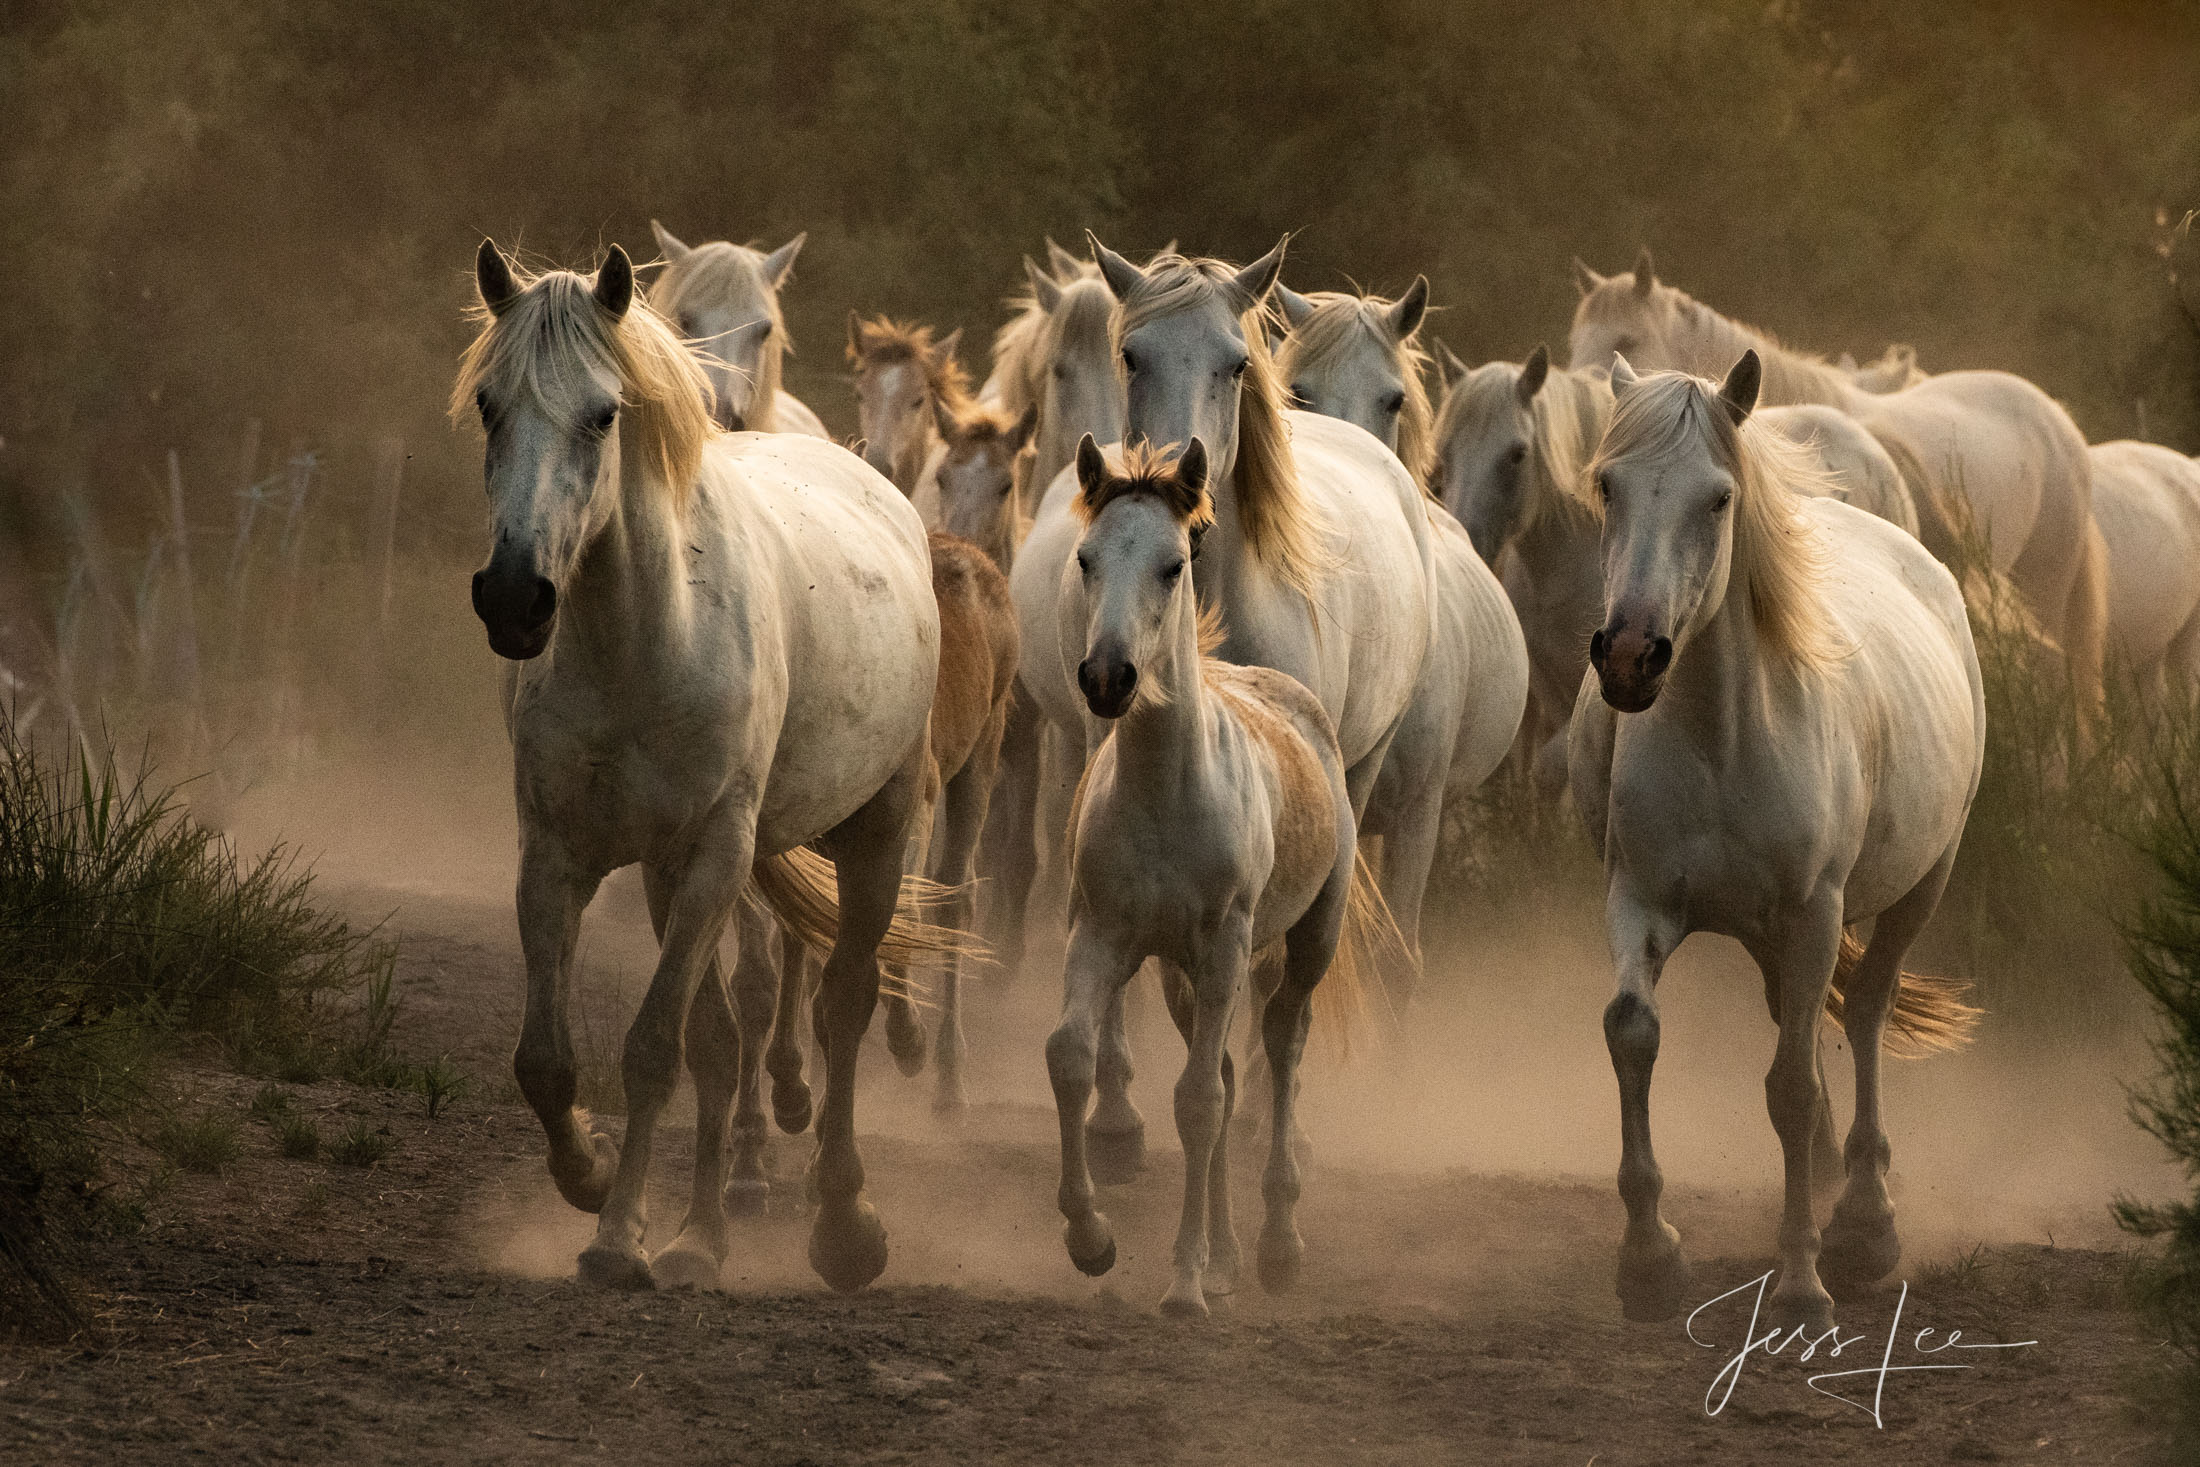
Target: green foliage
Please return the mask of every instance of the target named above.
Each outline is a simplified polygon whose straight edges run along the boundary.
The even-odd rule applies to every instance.
[[[248,1034],[301,1043],[328,1024],[325,998],[388,959],[368,938],[310,905],[308,878],[279,850],[257,861],[242,860],[222,838],[181,814],[170,791],[121,772],[111,755],[97,760],[67,750],[49,767],[19,740],[11,717],[0,713],[0,1307],[9,1322],[29,1327],[70,1318],[60,1265],[67,1235],[91,1218],[77,1200],[97,1196],[98,1144],[108,1127],[144,1098],[147,1071],[176,1033],[206,1033],[236,1049]],[[235,1156],[236,1118],[213,1112],[158,1127],[154,1144],[178,1166],[217,1168]]]
[[[173,1116],[164,1121],[149,1138],[154,1149],[172,1164],[189,1172],[216,1174],[243,1154],[241,1131],[237,1116],[224,1110],[209,1109],[192,1116]]]
[[[429,1119],[434,1119],[455,1100],[465,1094],[470,1084],[469,1078],[450,1061],[448,1055],[441,1055],[431,1062],[416,1068],[415,1082],[423,1097]]]
[[[395,1148],[394,1138],[385,1131],[375,1129],[362,1119],[353,1122],[328,1148],[329,1159],[337,1164],[362,1168],[372,1167],[387,1157]]]
[[[290,1159],[309,1160],[318,1156],[321,1146],[321,1139],[315,1122],[308,1116],[287,1112],[273,1119],[276,1142],[283,1156]]]
[[[2124,1229],[2158,1243],[2160,1251],[2142,1262],[2136,1281],[2142,1311],[2163,1330],[2177,1358],[2162,1395],[2174,1404],[2172,1431],[2187,1454],[2200,1453],[2200,736],[2189,727],[2159,749],[2144,847],[2161,880],[2160,894],[2147,903],[2129,931],[2130,968],[2160,1017],[2155,1051],[2161,1070],[2156,1080],[2133,1096],[2134,1119],[2159,1140],[2183,1170],[2193,1190],[2189,1198],[2155,1204],[2120,1198],[2115,1213]]]
[[[250,1103],[248,1113],[255,1119],[271,1124],[290,1112],[291,1102],[289,1094],[279,1086],[269,1083],[259,1087]]]

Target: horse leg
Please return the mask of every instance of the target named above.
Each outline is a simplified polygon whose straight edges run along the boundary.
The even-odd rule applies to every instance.
[[[1677,1232],[1660,1214],[1663,1178],[1653,1153],[1648,1106],[1650,1083],[1660,1044],[1660,1024],[1655,992],[1665,962],[1684,934],[1679,923],[1637,901],[1618,878],[1608,894],[1607,921],[1618,978],[1617,991],[1604,1012],[1603,1026],[1620,1093],[1622,1149],[1618,1186],[1628,1217],[1619,1253],[1616,1288],[1628,1320],[1658,1321],[1674,1317],[1682,1307],[1690,1276]]]
[[[1036,840],[1043,859],[1026,911],[1027,934],[1034,912],[1042,914],[1047,922],[1059,921],[1068,910],[1071,857],[1069,847],[1069,813],[1084,766],[1086,749],[1082,732],[1063,729],[1042,717],[1035,801],[1037,811]]]
[[[1065,1219],[1064,1238],[1072,1263],[1091,1277],[1106,1274],[1115,1262],[1116,1249],[1107,1217],[1096,1209],[1094,1181],[1088,1166],[1086,1112],[1092,1101],[1098,1056],[1098,1040],[1104,1012],[1137,971],[1141,957],[1101,940],[1081,924],[1073,930],[1065,967],[1062,1018],[1046,1043],[1047,1066],[1057,1105],[1062,1164],[1057,1204]]]
[[[1344,860],[1310,909],[1287,933],[1282,980],[1262,1007],[1262,1038],[1273,1085],[1270,1152],[1262,1185],[1266,1213],[1258,1247],[1258,1267],[1263,1288],[1271,1294],[1289,1289],[1299,1276],[1304,1246],[1295,1224],[1295,1209],[1303,1188],[1297,1147],[1285,1141],[1296,1133],[1295,1109],[1299,1068],[1310,1023],[1312,992],[1332,964],[1341,935],[1353,873],[1353,861]]]
[[[661,958],[623,1047],[622,1070],[628,1113],[627,1130],[612,1188],[599,1215],[597,1237],[579,1257],[581,1275],[592,1282],[626,1288],[649,1287],[653,1280],[642,1246],[646,1222],[646,1185],[657,1123],[673,1094],[687,1016],[744,884],[749,880],[754,836],[748,817],[737,814],[706,834],[680,870],[663,873],[668,885]],[[723,1205],[715,1185],[707,1206],[714,1211]]]
[[[1856,1095],[1854,1119],[1846,1147],[1847,1184],[1824,1231],[1819,1261],[1821,1274],[1829,1283],[1845,1288],[1874,1283],[1890,1274],[1900,1261],[1900,1246],[1884,1178],[1891,1163],[1891,1149],[1883,1128],[1880,1079],[1882,1035],[1900,985],[1900,966],[1906,951],[1937,908],[1954,862],[1953,848],[1925,879],[1877,918],[1871,940],[1846,986],[1843,1018],[1853,1055]]]
[[[915,995],[906,965],[896,964],[888,968],[893,980],[885,989],[885,1030],[888,1049],[902,1075],[912,1078],[923,1070],[930,1041],[915,1001]],[[904,875],[920,875],[926,871],[933,824],[937,811],[935,770],[926,775],[926,794],[919,804],[903,863]],[[933,769],[927,755],[927,768]]]
[[[761,1216],[770,1192],[764,1160],[768,1131],[762,1103],[762,1075],[768,1038],[773,1038],[775,1004],[785,980],[773,957],[771,919],[755,902],[744,900],[736,914],[737,954],[731,984],[739,1041],[732,1134],[734,1146],[731,1177],[724,1189],[725,1206],[736,1215]]]
[[[808,1129],[812,1113],[812,1096],[804,1075],[805,1059],[801,1026],[809,990],[809,952],[795,933],[782,927],[779,933],[780,961],[770,1044],[764,1061],[773,1081],[773,1114],[781,1131],[796,1135]]]
[[[1440,837],[1444,802],[1439,780],[1422,799],[1410,802],[1384,833],[1382,866],[1378,885],[1394,919],[1405,953],[1388,952],[1382,965],[1385,989],[1395,1018],[1402,1020],[1416,992],[1422,973],[1421,919],[1427,886]]]
[[[1184,1155],[1185,1182],[1180,1225],[1173,1251],[1174,1277],[1159,1306],[1164,1314],[1179,1317],[1206,1316],[1205,1277],[1210,1258],[1210,1214],[1217,1156],[1221,1156],[1229,1096],[1223,1064],[1231,1012],[1238,986],[1244,979],[1248,954],[1250,910],[1233,914],[1230,925],[1214,939],[1190,980],[1192,1019],[1186,1065],[1175,1088],[1174,1111]]]
[[[684,1035],[685,1058],[696,1090],[696,1155],[689,1212],[674,1242],[651,1259],[650,1272],[660,1285],[713,1287],[729,1247],[722,1201],[727,1120],[732,1103],[741,1043],[717,954],[712,953],[689,1010]],[[670,880],[658,867],[644,865],[644,886],[654,930],[662,943],[670,899]]]
[[[1108,993],[1099,1031],[1097,1063],[1098,1098],[1086,1127],[1089,1158],[1094,1178],[1105,1184],[1124,1184],[1133,1180],[1144,1170],[1144,1118],[1128,1094],[1135,1073],[1128,1035],[1127,1002],[1129,981]]]
[[[594,1131],[586,1115],[576,1111],[577,1077],[569,1018],[571,973],[581,915],[601,879],[584,875],[548,835],[528,830],[523,840],[516,904],[527,977],[527,992],[522,1031],[513,1060],[516,1083],[546,1131],[549,1170],[562,1196],[580,1211],[597,1212],[603,1207],[619,1162],[619,1146],[607,1136]]]
[[[824,847],[836,864],[839,902],[839,930],[822,974],[819,1009],[825,1028],[826,1090],[818,1118],[818,1152],[813,1174],[819,1200],[808,1252],[813,1267],[832,1288],[849,1293],[870,1283],[884,1268],[887,1258],[886,1232],[874,1208],[863,1198],[864,1172],[854,1133],[855,1094],[860,1045],[878,1001],[880,971],[876,950],[891,926],[897,903],[912,815],[916,811],[929,754],[920,744],[904,767],[865,805],[834,831]]]
[[[1024,956],[1026,918],[1039,859],[1037,836],[1040,716],[1020,687],[1013,692],[1002,746],[1000,770],[981,843],[981,866],[990,878],[989,924],[1001,983],[1016,978]]]
[[[1782,1146],[1785,1178],[1783,1211],[1779,1234],[1780,1277],[1768,1302],[1769,1322],[1783,1329],[1799,1324],[1818,1334],[1833,1327],[1832,1301],[1817,1274],[1820,1235],[1814,1219],[1812,1157],[1823,1093],[1819,1075],[1818,1037],[1826,996],[1838,953],[1841,925],[1836,897],[1805,910],[1780,943],[1757,955],[1768,981],[1779,986],[1780,1032],[1774,1060],[1765,1080],[1768,1111]]]
[[[1230,1207],[1228,1161],[1229,1123],[1235,1112],[1237,1086],[1232,1057],[1225,1045],[1220,1056],[1223,1097],[1223,1120],[1206,1173],[1208,1212],[1206,1265],[1201,1280],[1202,1293],[1209,1298],[1234,1294],[1242,1260]],[[1196,992],[1188,976],[1175,963],[1160,962],[1164,999],[1189,1053],[1195,1040],[1198,1009]]]
[[[942,919],[945,926],[959,931],[969,924],[972,902],[970,884],[976,848],[984,826],[998,760],[974,755],[943,791],[941,836],[933,874],[951,893]],[[933,1109],[940,1114],[959,1114],[968,1106],[963,1079],[968,1050],[960,1018],[961,959],[951,952],[943,963],[938,1036],[935,1045],[936,1088]]]

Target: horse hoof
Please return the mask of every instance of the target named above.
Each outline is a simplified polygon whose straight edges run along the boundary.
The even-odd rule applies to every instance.
[[[1785,1278],[1775,1288],[1766,1305],[1766,1324],[1784,1335],[1798,1328],[1811,1336],[1822,1335],[1834,1328],[1835,1318],[1832,1298],[1815,1279],[1792,1288]]]
[[[906,1077],[913,1077],[922,1072],[927,1058],[929,1039],[924,1027],[915,1019],[906,1005],[898,1003],[889,1008],[886,1026],[887,1046],[900,1072]]]
[[[1108,1273],[1116,1262],[1117,1250],[1110,1226],[1104,1214],[1094,1213],[1082,1223],[1071,1222],[1064,1225],[1064,1242],[1072,1262],[1080,1271],[1089,1276],[1098,1277]]]
[[[773,1087],[773,1105],[775,1122],[784,1134],[800,1134],[808,1130],[812,1117],[812,1093],[806,1081],[798,1078],[790,1081],[775,1081]]]
[[[1303,1257],[1303,1243],[1294,1230],[1280,1234],[1263,1231],[1258,1254],[1258,1271],[1263,1290],[1269,1293],[1284,1293],[1295,1287],[1300,1275]]]
[[[1876,1223],[1846,1224],[1838,1211],[1824,1231],[1819,1264],[1820,1277],[1834,1290],[1851,1291],[1864,1289],[1891,1275],[1900,1264],[1901,1248],[1891,1217]]]
[[[1087,1276],[1100,1277],[1111,1271],[1117,1259],[1117,1245],[1111,1235],[1098,1253],[1089,1257],[1080,1257],[1073,1250],[1070,1256],[1074,1266]]]
[[[562,1197],[576,1209],[592,1214],[599,1213],[604,1205],[616,1174],[620,1154],[618,1144],[607,1135],[593,1132],[589,1139],[591,1154],[588,1168],[584,1172],[560,1171],[553,1156],[551,1174]]]
[[[626,1291],[638,1291],[654,1288],[655,1280],[648,1261],[637,1253],[630,1253],[598,1243],[592,1244],[579,1255],[578,1270],[581,1279],[596,1286]]]
[[[1159,1305],[1160,1312],[1166,1317],[1182,1320],[1204,1320],[1210,1316],[1210,1309],[1203,1291],[1197,1287],[1186,1288],[1174,1285],[1164,1296]]]
[[[1661,1236],[1653,1243],[1640,1245],[1622,1241],[1617,1278],[1617,1291],[1626,1319],[1636,1322],[1659,1322],[1676,1317],[1683,1308],[1690,1285],[1690,1269],[1680,1249],[1678,1233],[1669,1224],[1661,1224]]]
[[[867,1286],[883,1272],[888,1256],[887,1233],[874,1208],[866,1201],[858,1201],[850,1208],[821,1211],[813,1225],[808,1253],[812,1267],[833,1290],[850,1294]]]
[[[1088,1170],[1094,1181],[1106,1185],[1121,1185],[1135,1180],[1145,1168],[1144,1129],[1141,1125],[1133,1129],[1118,1131],[1099,1131],[1087,1126],[1086,1137]]]
[[[749,1218],[763,1217],[766,1213],[770,1189],[768,1181],[755,1178],[735,1178],[727,1182],[724,1195],[725,1209],[730,1216]]]
[[[716,1288],[722,1260],[704,1243],[684,1235],[650,1260],[646,1272],[659,1288],[691,1287],[702,1289]]]
[[[937,1116],[958,1121],[968,1110],[967,1096],[959,1080],[949,1081],[943,1080],[933,1098],[932,1109]]]

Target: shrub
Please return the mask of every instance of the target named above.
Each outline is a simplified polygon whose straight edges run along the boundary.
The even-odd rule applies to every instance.
[[[219,1110],[208,1110],[191,1117],[170,1117],[151,1136],[152,1147],[174,1165],[186,1171],[211,1174],[218,1173],[242,1154],[242,1146],[239,1123],[234,1114]]]
[[[321,1142],[317,1126],[310,1117],[286,1112],[275,1120],[275,1136],[282,1155],[290,1159],[311,1160],[319,1154]]]
[[[394,1150],[395,1140],[387,1132],[374,1129],[363,1119],[355,1121],[328,1147],[330,1159],[338,1164],[363,1168],[371,1167],[384,1159]]]

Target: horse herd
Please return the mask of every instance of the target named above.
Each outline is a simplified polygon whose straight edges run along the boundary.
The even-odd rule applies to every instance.
[[[1284,287],[1282,244],[1244,268],[1165,250],[1142,266],[1092,240],[1089,261],[1050,245],[973,389],[950,334],[850,315],[861,452],[839,446],[780,381],[787,336],[778,298],[801,247],[689,246],[655,225],[662,270],[645,294],[618,247],[594,273],[521,273],[487,240],[476,258],[482,316],[450,403],[483,423],[493,539],[472,600],[505,669],[521,839],[517,903],[529,988],[514,1066],[564,1198],[599,1217],[581,1274],[616,1287],[714,1283],[730,1246],[728,1213],[765,1195],[763,1076],[782,1130],[811,1125],[801,1009],[822,1053],[809,1258],[833,1288],[862,1288],[887,1261],[854,1135],[857,1051],[883,994],[889,1049],[909,1074],[933,1054],[939,1109],[965,1105],[959,992],[977,871],[989,876],[988,946],[1012,970],[1027,953],[1026,914],[1068,907],[1062,1014],[1044,1052],[1061,1119],[1061,1205],[1070,1260],[1097,1275],[1116,1255],[1094,1183],[1128,1181],[1144,1161],[1124,998],[1149,961],[1188,1051],[1173,1098],[1186,1179],[1166,1312],[1197,1315],[1238,1283],[1225,1154],[1239,1080],[1227,1043],[1240,1000],[1252,1005],[1271,1113],[1256,1268],[1271,1290],[1298,1273],[1296,1075],[1315,1005],[1343,1015],[1366,981],[1399,1010],[1413,1000],[1423,902],[1442,818],[1518,748],[1548,793],[1565,788],[1603,855],[1617,992],[1604,1016],[1622,1107],[1620,1298],[1630,1318],[1671,1318],[1689,1289],[1678,1233],[1663,1217],[1648,1114],[1662,964],[1689,931],[1735,936],[1759,963],[1780,1035],[1766,1093],[1786,1165],[1776,1317],[1830,1329],[1834,1286],[1883,1279],[1899,1261],[1878,1092],[1881,1047],[1960,1044],[1976,1017],[1951,986],[1901,969],[1945,885],[1982,767],[1985,705],[1964,591],[2005,583],[2090,708],[2111,652],[2163,690],[2200,683],[2200,468],[2148,444],[2087,445],[2051,398],[2003,372],[1921,373],[1900,353],[1861,369],[1793,352],[1657,281],[1649,256],[1612,278],[1579,266],[1571,360],[1437,367],[1419,343],[1427,281],[1394,300]],[[638,863],[662,954],[622,1051],[628,1125],[616,1144],[579,1111],[568,1005],[581,912],[608,873]],[[672,1243],[645,1253],[645,1189],[654,1136],[685,1058],[699,1117],[692,1203]],[[1844,1149],[1835,1139],[1817,1044],[1822,1013],[1852,1037],[1857,1112]],[[917,999],[916,967],[936,986],[937,1034]]]

